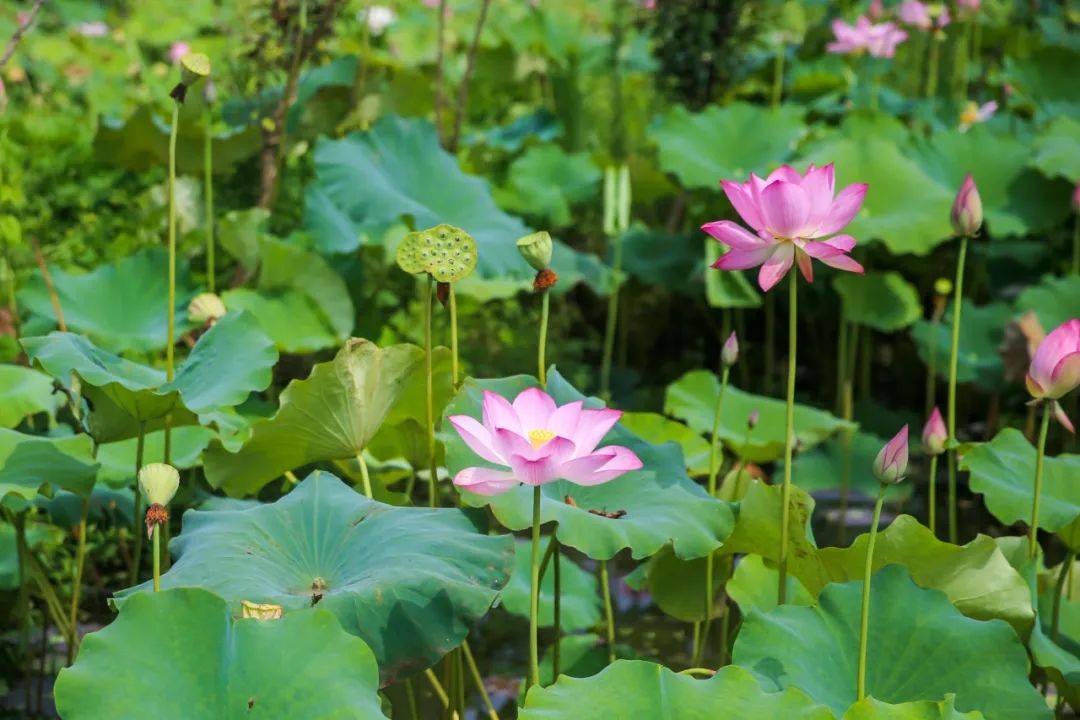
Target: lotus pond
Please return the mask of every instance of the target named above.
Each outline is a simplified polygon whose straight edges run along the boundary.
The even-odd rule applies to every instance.
[[[1050,720],[1080,711],[1080,411],[1080,9],[1065,0],[186,0],[6,0],[0,14],[0,717],[78,720],[356,719],[430,720]]]

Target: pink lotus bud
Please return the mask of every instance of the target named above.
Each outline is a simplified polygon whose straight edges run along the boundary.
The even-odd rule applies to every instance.
[[[981,199],[976,185],[971,174],[968,172],[956,196],[951,213],[951,222],[956,233],[961,236],[972,237],[978,232],[982,225],[983,219],[983,213]]]
[[[934,407],[932,412],[924,427],[922,435],[922,441],[927,453],[934,455],[940,455],[945,451],[945,447],[948,437],[948,432],[940,411],[938,407]]]
[[[190,47],[187,42],[179,41],[173,43],[170,47],[167,54],[169,60],[174,64],[190,52]]]
[[[758,425],[760,418],[760,414],[759,410],[754,409],[749,415],[747,421],[748,428],[752,430]]]
[[[881,484],[895,484],[904,479],[908,464],[908,426],[906,425],[881,449],[873,464],[873,472]]]
[[[724,343],[722,350],[722,361],[725,367],[731,367],[737,362],[739,349],[736,333],[732,332]]]
[[[1036,349],[1031,362],[1026,379],[1028,390],[1034,398],[1057,400],[1080,386],[1080,319],[1074,318],[1061,325],[1046,336]]]

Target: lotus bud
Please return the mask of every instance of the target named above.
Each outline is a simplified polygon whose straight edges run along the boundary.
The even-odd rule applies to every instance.
[[[209,77],[211,70],[210,60],[205,54],[188,52],[179,59],[181,78],[179,82],[169,94],[177,102],[182,104],[186,97],[186,91],[201,79]]]
[[[927,453],[934,455],[939,455],[945,452],[948,436],[948,432],[939,408],[934,407],[930,417],[924,427],[922,435],[922,441]]]
[[[968,172],[956,196],[951,213],[951,219],[954,230],[959,235],[972,238],[981,228],[983,221],[983,210],[980,196],[972,175]]]
[[[517,241],[518,251],[529,265],[538,272],[549,268],[553,252],[553,243],[549,233],[545,231],[540,231],[521,238]]]
[[[226,308],[222,300],[216,294],[207,292],[199,294],[190,302],[187,310],[189,319],[193,322],[200,325],[212,324],[227,312]]]
[[[906,425],[881,449],[873,464],[873,472],[881,484],[895,484],[903,480],[908,466],[908,426]]]
[[[723,344],[721,356],[722,362],[725,367],[729,368],[735,364],[738,359],[739,349],[736,332],[732,332]]]
[[[760,411],[756,409],[749,414],[747,419],[747,423],[748,429],[753,430],[758,425],[760,418]]]
[[[1033,355],[1026,378],[1027,387],[1033,398],[1057,400],[1076,389],[1080,384],[1080,319],[1075,318],[1064,323],[1046,336],[1039,344]]]
[[[179,483],[179,473],[173,466],[162,463],[151,463],[140,469],[138,473],[138,482],[141,492],[150,504],[164,506],[169,504],[177,491]]]

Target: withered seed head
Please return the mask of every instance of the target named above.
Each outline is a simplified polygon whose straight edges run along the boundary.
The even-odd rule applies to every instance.
[[[533,287],[536,292],[544,292],[555,285],[559,279],[557,275],[550,267],[537,272],[534,280]]]

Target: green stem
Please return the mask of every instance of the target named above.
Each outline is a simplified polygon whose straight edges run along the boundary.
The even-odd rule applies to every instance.
[[[72,664],[78,650],[78,614],[81,595],[82,578],[85,566],[85,557],[87,534],[87,526],[90,503],[88,497],[82,500],[76,554],[76,565],[72,585],[72,591],[70,611],[70,625],[73,630],[73,642],[68,645],[67,661],[68,665]]]
[[[1043,415],[1038,440],[1037,448],[1031,520],[1029,528],[1029,558],[1034,559],[1037,554],[1037,533],[1039,516],[1045,449],[1051,415],[1050,404],[1044,400]]]
[[[456,294],[453,282],[448,284],[450,324],[451,354],[451,369],[452,383],[455,390],[458,386],[459,366],[458,332]]]
[[[1068,550],[1063,561],[1055,586],[1052,609],[1051,620],[1051,638],[1056,644],[1059,639],[1059,631],[1060,607],[1065,585],[1076,557],[1076,551],[1072,550]]]
[[[20,626],[19,631],[20,657],[23,667],[28,667],[30,660],[30,620],[29,573],[28,555],[25,528],[25,513],[19,513],[10,518],[15,528],[17,558],[19,573],[19,588],[17,602],[18,614]]]
[[[539,554],[541,490],[539,485],[533,487],[530,576],[531,580],[530,589],[530,625],[529,648],[529,686],[540,685],[539,668],[538,630],[539,600]]]
[[[555,545],[553,576],[554,584],[553,612],[554,632],[554,643],[552,651],[552,678],[553,682],[558,679],[561,661],[561,639],[562,635],[561,620],[561,547],[553,534],[552,538]]]
[[[180,102],[174,102],[170,130],[168,164],[168,285],[168,322],[166,356],[166,367],[167,381],[172,381],[174,372],[175,318],[176,286],[176,244],[177,218],[175,198],[176,163],[176,149]]]
[[[725,392],[729,381],[730,367],[725,364],[722,369],[720,387],[716,402],[710,440],[708,490],[710,497],[715,497],[717,489],[717,480],[720,462],[719,431]],[[705,628],[707,629],[711,620],[714,598],[714,559],[711,552],[706,558],[704,607],[705,611]],[[695,644],[692,663],[697,665],[703,653],[707,635],[707,631],[697,633],[697,640]]]
[[[789,354],[787,378],[784,471],[782,498],[779,557],[778,570],[778,604],[783,605],[786,601],[787,559],[788,549],[788,528],[790,508],[792,454],[794,442],[794,402],[797,355],[797,272],[789,272]]]
[[[607,560],[600,560],[600,578],[604,603],[608,652],[608,661],[610,665],[615,662],[615,638],[614,619]]]
[[[363,457],[363,452],[361,451],[356,453],[356,458],[358,462],[360,469],[364,494],[369,498],[373,498],[372,488],[368,468],[366,462]]]
[[[614,250],[612,273],[612,281],[613,285],[608,301],[608,308],[604,340],[601,373],[601,397],[606,401],[610,401],[610,378],[619,300],[622,281],[621,277],[622,257],[622,239],[621,234],[615,234],[611,239]]]
[[[550,298],[549,291],[544,290],[542,299],[538,346],[538,378],[542,387],[546,387],[546,347],[548,330],[550,307]]]
[[[937,343],[936,341],[940,320],[936,313],[931,322],[931,330],[930,337],[936,340],[930,343],[928,369],[926,384],[926,394],[924,415],[929,416],[933,409],[936,403],[936,383],[937,361]]]
[[[929,527],[936,538],[936,484],[937,474],[938,454],[931,455],[929,474],[928,501],[928,519]]]
[[[718,665],[722,667],[728,663],[728,650],[730,633],[731,609],[731,605],[728,601],[728,597],[726,588],[731,576],[733,566],[730,555],[725,563],[724,572],[725,578],[724,582],[725,588],[725,593],[722,604],[722,618],[720,636],[720,657]],[[706,635],[708,631],[708,623],[706,623]]]
[[[426,415],[428,442],[429,496],[429,504],[433,509],[438,503],[437,493],[438,489],[434,424],[432,351],[432,323],[433,277],[428,273],[426,280],[424,302],[424,338],[426,382]]]
[[[786,45],[781,44],[774,58],[774,68],[771,101],[771,107],[776,108],[780,105],[782,98],[784,69],[786,50]]]
[[[935,96],[937,92],[938,72],[940,49],[940,42],[936,34],[930,32],[925,89],[924,97],[931,98]]]
[[[881,483],[878,493],[873,515],[867,547],[863,579],[859,653],[857,684],[857,700],[862,700],[866,695],[866,677],[868,633],[871,581],[874,547],[887,485]]]
[[[449,705],[449,697],[442,685],[430,667],[424,671],[424,674],[441,704],[446,709]]]
[[[129,585],[134,585],[138,583],[141,566],[143,547],[143,499],[136,482],[135,495],[133,537],[134,546],[133,555],[133,561],[129,579]],[[145,445],[145,424],[139,422],[137,438],[135,469],[136,479],[143,464]]]
[[[411,720],[419,720],[419,716],[418,711],[414,687],[411,679],[404,680],[406,696],[410,711]],[[366,28],[366,23],[363,24]]]
[[[153,579],[153,586],[154,592],[160,592],[160,546],[161,524],[155,524],[152,531]]]
[[[1080,211],[1078,211],[1074,221],[1073,244],[1072,274],[1076,275],[1080,275]]]
[[[214,225],[214,205],[212,172],[213,168],[212,159],[212,149],[211,118],[209,108],[204,111],[203,123],[204,127],[204,184],[207,278],[208,292],[215,293],[215,254]]]
[[[464,657],[473,681],[481,697],[487,711],[488,715],[491,720],[498,720],[498,716],[490,697],[484,685],[482,676],[467,640],[465,640],[461,646]]]
[[[956,390],[958,363],[959,337],[961,322],[964,273],[966,258],[968,238],[962,235],[956,269],[954,288],[954,298],[952,310],[952,329],[950,349],[950,365],[948,391],[948,501],[949,523],[949,541],[956,545],[958,536],[956,500],[956,484],[957,464],[955,447],[956,441]]]

